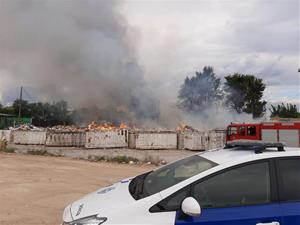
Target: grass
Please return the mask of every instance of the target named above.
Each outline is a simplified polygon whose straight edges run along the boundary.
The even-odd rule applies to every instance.
[[[1,147],[0,152],[10,153],[14,153],[15,151],[15,149],[13,148],[2,148]]]
[[[131,157],[123,156],[115,156],[117,157],[110,158],[109,162],[110,161],[112,162],[123,163],[127,163],[132,162],[136,163],[140,161],[139,160],[135,158]]]
[[[106,160],[104,156],[97,156],[89,155],[88,157],[88,161],[95,162],[97,162],[106,161]]]
[[[108,162],[125,163],[131,163],[129,162],[138,163],[139,161],[139,160],[135,158],[126,156],[121,156],[109,157],[99,156],[89,155],[88,157],[88,161],[95,162],[104,162],[102,161]]]
[[[27,154],[32,155],[47,156],[57,157],[61,157],[63,155],[59,154],[54,154],[49,152],[45,150],[29,150],[28,149]]]
[[[14,153],[15,151],[15,149],[13,148],[8,148],[7,146],[7,142],[5,140],[1,140],[0,143],[0,150],[1,152],[10,153]]]

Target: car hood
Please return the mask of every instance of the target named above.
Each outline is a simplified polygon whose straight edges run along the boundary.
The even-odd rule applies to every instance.
[[[75,220],[93,215],[98,215],[101,217],[106,217],[107,215],[120,210],[125,207],[128,207],[128,204],[136,202],[135,201],[129,192],[129,187],[130,179],[126,180],[123,180],[110,186],[105,187],[87,195],[84,197],[72,203],[69,207],[69,211],[72,217],[67,216],[64,219],[65,222],[71,222],[69,221],[65,221],[70,219]]]

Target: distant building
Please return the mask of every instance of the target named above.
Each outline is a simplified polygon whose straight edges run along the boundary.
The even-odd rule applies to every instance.
[[[32,122],[32,118],[23,117],[19,118],[14,115],[8,114],[4,114],[0,113],[0,129],[7,129],[7,128],[16,126],[22,124],[31,124]]]

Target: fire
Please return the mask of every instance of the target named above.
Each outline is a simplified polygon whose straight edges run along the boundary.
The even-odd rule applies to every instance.
[[[176,131],[181,131],[185,130],[185,128],[187,125],[183,123],[179,124],[179,125],[176,129]]]
[[[181,123],[176,129],[177,132],[185,131],[190,130],[191,131],[195,131],[195,129],[191,126],[187,125],[183,123]]]
[[[122,121],[119,127],[121,129],[125,129],[129,127],[124,123]]]
[[[110,123],[108,123],[98,124],[97,122],[93,121],[88,125],[88,130],[89,130],[106,131],[120,129],[125,129],[129,127],[124,123],[123,122],[119,125],[121,126],[116,126]]]

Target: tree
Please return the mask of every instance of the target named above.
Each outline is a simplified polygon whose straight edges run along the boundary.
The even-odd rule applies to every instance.
[[[19,115],[19,107],[21,103],[21,117],[29,117],[31,116],[31,112],[30,105],[28,102],[28,101],[18,99],[16,100],[15,100],[12,106],[14,110],[14,114],[17,115]]]
[[[72,123],[72,117],[68,109],[68,103],[64,101],[54,102],[52,104],[48,103],[43,103],[39,102],[33,103],[29,103],[23,99],[21,102],[21,117],[31,117],[33,125],[44,127],[52,126],[57,125],[68,125]],[[12,107],[7,107],[1,110],[3,112],[10,112],[18,117],[19,111],[20,100],[15,100]]]
[[[271,109],[269,109],[271,113],[271,117],[289,118],[300,118],[300,112],[298,112],[297,106],[294,104],[287,103],[286,106],[283,102],[282,104],[278,104],[277,106],[271,105]]]
[[[196,72],[194,77],[189,78],[187,76],[185,80],[179,91],[178,100],[178,107],[188,112],[198,113],[206,109],[206,108],[215,104],[222,98],[222,91],[220,87],[221,82],[220,79],[216,77],[213,68],[209,66],[205,66],[202,72]]]
[[[249,75],[234,73],[236,74],[230,75],[225,77],[226,80],[225,85],[225,89],[227,93],[227,97],[226,101],[230,108],[234,110],[239,113],[246,112],[244,113],[252,114],[253,118],[258,118],[263,116],[266,110],[266,101],[262,100],[264,90],[266,86],[263,82],[263,80],[253,75]]]

